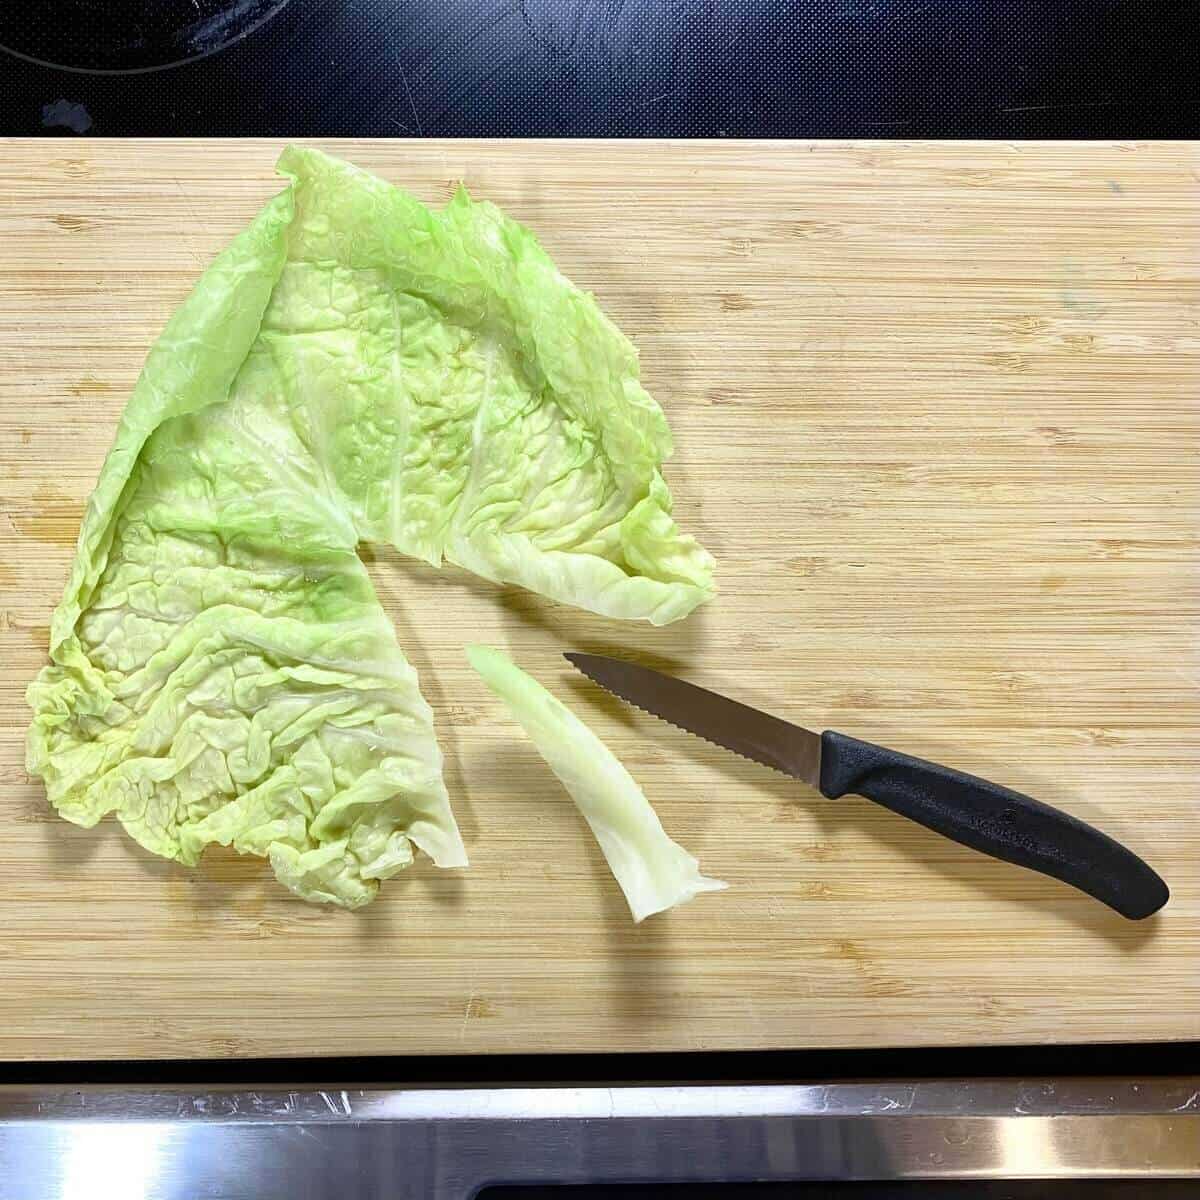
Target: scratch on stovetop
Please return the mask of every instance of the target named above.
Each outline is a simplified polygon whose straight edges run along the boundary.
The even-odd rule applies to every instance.
[[[1063,110],[1113,107],[1128,102],[1124,100],[1106,100],[1091,102],[1080,101],[1027,105],[1005,106],[998,110],[1005,113],[1016,113]]]
[[[669,98],[679,96],[684,94],[684,89],[676,89],[655,96],[645,101],[631,106],[623,110],[618,115],[623,116],[649,108],[653,105]]]
[[[417,129],[418,136],[424,136],[420,119],[414,101],[412,93],[406,73],[402,64],[398,64],[402,81],[404,86],[410,109],[412,113]]]

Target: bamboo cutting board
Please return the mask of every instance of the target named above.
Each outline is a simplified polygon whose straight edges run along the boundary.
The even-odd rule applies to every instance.
[[[668,473],[680,517],[718,556],[721,596],[690,620],[662,630],[611,622],[375,550],[371,572],[436,713],[450,791],[473,861],[465,874],[419,864],[358,915],[289,899],[261,861],[213,851],[194,872],[144,854],[111,823],[85,831],[57,819],[23,769],[24,685],[44,662],[49,617],[64,583],[82,510],[147,347],[206,264],[274,191],[277,143],[0,143],[0,943],[0,1059],[839,1046],[1197,1038],[1200,1034],[1200,612],[1200,228],[1195,145],[332,142],[327,147],[439,203],[460,179],[534,228],[566,274],[591,291],[640,347],[647,385],[666,407],[679,447]],[[605,699],[557,657],[567,647],[632,653],[799,721],[841,729],[986,775],[1068,810],[1121,838],[1162,872],[1175,895],[1157,919],[1134,925],[1056,882],[983,858],[857,799],[834,802]],[[534,751],[465,665],[463,643],[497,643],[570,702],[629,765],[674,835],[732,887],[635,928],[587,830]]]

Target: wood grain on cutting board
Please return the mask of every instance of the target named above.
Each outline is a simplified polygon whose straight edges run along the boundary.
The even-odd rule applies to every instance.
[[[646,384],[666,408],[678,442],[668,473],[680,518],[718,557],[720,597],[690,620],[665,629],[615,623],[375,549],[365,557],[433,708],[472,869],[442,874],[423,861],[355,915],[292,901],[260,860],[212,851],[194,872],[145,854],[110,821],[87,831],[58,820],[23,767],[24,685],[45,661],[48,623],[66,576],[82,511],[147,348],[203,268],[276,189],[275,142],[19,142],[0,143],[0,1059],[842,1046],[1196,1038],[1200,1033],[1200,548],[1200,151],[1189,145],[367,142],[325,146],[437,203],[460,181],[534,228],[566,274],[591,291],[640,348]],[[835,802],[608,700],[559,659],[567,647],[630,653],[797,720],[866,736],[997,779],[1096,823],[1146,857],[1173,886],[1172,904],[1154,920],[1132,925],[1064,885],[974,854],[855,798]],[[464,663],[469,640],[497,643],[570,702],[629,765],[673,834],[731,887],[636,928],[588,832],[536,753]]]

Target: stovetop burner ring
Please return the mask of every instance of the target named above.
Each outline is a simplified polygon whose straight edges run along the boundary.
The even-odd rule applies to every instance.
[[[92,0],[43,0],[39,3],[0,5],[0,51],[41,66],[80,73],[115,75],[158,71],[209,56],[250,34],[287,4],[289,0],[134,0],[98,5]]]

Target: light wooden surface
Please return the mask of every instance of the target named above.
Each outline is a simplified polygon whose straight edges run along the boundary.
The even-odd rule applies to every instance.
[[[372,573],[435,710],[453,799],[474,864],[464,875],[419,865],[359,915],[292,902],[260,861],[213,852],[195,872],[149,857],[110,824],[86,832],[57,819],[23,769],[24,685],[44,661],[49,616],[64,583],[81,512],[146,349],[201,269],[275,189],[275,143],[29,142],[0,144],[0,1059],[884,1045],[1197,1038],[1200,1034],[1200,652],[1200,460],[1199,151],[1186,145],[328,143],[328,148],[440,202],[460,179],[534,228],[565,272],[592,291],[641,348],[646,382],[666,407],[679,444],[669,475],[682,521],[717,554],[721,597],[691,620],[668,629],[621,625],[375,552]],[[1175,898],[1157,919],[1134,926],[1060,884],[978,856],[858,800],[834,802],[604,699],[557,658],[564,648],[628,650],[783,715],[871,737],[996,778],[1097,823],[1147,857],[1171,883]],[[465,640],[498,643],[573,704],[631,767],[674,835],[732,887],[637,928],[568,798],[464,663]]]

